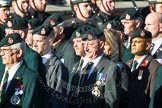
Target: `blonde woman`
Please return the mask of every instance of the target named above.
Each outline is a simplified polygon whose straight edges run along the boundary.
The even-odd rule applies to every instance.
[[[119,108],[124,108],[126,107],[129,100],[128,96],[129,88],[130,85],[129,84],[131,76],[131,72],[129,67],[124,63],[122,62],[121,57],[122,53],[121,55],[121,43],[120,39],[121,40],[119,32],[117,30],[110,28],[106,28],[105,30],[104,28],[105,40],[104,52],[108,59],[116,63],[117,67],[118,67],[119,81],[119,88],[120,86],[119,93],[120,93],[119,96],[120,96],[119,103]]]

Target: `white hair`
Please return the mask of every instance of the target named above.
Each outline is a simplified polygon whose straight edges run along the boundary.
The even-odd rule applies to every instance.
[[[12,48],[14,52],[20,49],[22,49],[24,55],[26,51],[26,43],[23,41],[12,45],[11,44],[11,48]]]

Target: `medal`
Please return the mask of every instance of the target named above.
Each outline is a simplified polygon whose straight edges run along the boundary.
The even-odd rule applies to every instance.
[[[101,94],[100,91],[97,86],[96,86],[92,88],[92,95],[97,96],[95,97],[100,97]]]
[[[15,95],[19,95],[19,91],[15,91]]]
[[[142,80],[143,72],[143,70],[140,70],[138,76],[138,80]]]
[[[21,95],[23,94],[23,90],[21,89],[19,92],[20,96]]]
[[[101,85],[101,81],[97,81],[96,84],[97,86]]]
[[[11,103],[11,104],[15,105],[19,104],[20,100],[21,99],[17,96],[16,95],[12,96],[10,101]]]

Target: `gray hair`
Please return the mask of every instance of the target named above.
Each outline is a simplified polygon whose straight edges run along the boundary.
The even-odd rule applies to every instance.
[[[17,50],[22,49],[24,55],[26,51],[26,43],[23,41],[12,45],[11,46],[12,50],[13,48],[13,52],[14,54]]]

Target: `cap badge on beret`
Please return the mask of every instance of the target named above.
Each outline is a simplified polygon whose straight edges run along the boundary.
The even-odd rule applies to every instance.
[[[112,27],[112,26],[109,22],[107,25],[107,29],[111,29]]]
[[[126,14],[125,19],[130,20],[130,15],[128,14]]]
[[[46,31],[45,28],[42,28],[41,30],[41,34],[44,35],[45,35]]]
[[[8,21],[7,24],[8,27],[12,27],[12,22],[10,21]]]
[[[50,22],[51,25],[55,25],[55,23],[54,19],[51,19]]]
[[[8,38],[8,43],[11,44],[13,43],[13,39],[12,38]]]
[[[91,39],[93,38],[92,34],[88,34],[87,38],[88,36],[88,39],[92,40]]]
[[[140,34],[140,36],[144,37],[145,35],[144,31],[141,31]]]
[[[28,23],[28,29],[31,29],[32,28],[32,24],[30,23]]]
[[[76,32],[76,37],[80,37],[81,34],[78,32]]]

